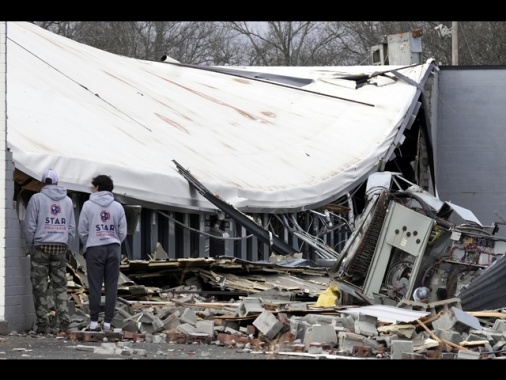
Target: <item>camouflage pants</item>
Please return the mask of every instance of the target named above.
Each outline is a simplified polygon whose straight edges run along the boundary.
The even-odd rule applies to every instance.
[[[49,286],[52,286],[52,294],[56,311],[56,326],[64,324],[70,324],[68,305],[66,268],[66,258],[65,254],[48,254],[37,249],[33,248],[30,254],[31,260],[31,274],[32,290],[38,328],[44,328],[49,326],[48,320],[49,306],[48,307]]]

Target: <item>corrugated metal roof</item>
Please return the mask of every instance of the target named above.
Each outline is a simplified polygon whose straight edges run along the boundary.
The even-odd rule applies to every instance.
[[[406,67],[382,66],[380,70],[397,70],[402,81],[391,73],[373,78],[362,86],[342,77],[370,77],[379,66],[270,68],[200,68],[174,63],[145,61],[112,54],[68,39],[26,22],[7,22],[7,146],[11,150],[17,168],[38,179],[46,168],[54,168],[59,173],[60,183],[72,190],[90,192],[90,178],[100,173],[112,175],[115,183],[115,193],[136,199],[189,210],[214,210],[215,206],[194,191],[178,172],[172,159],[185,167],[202,183],[225,201],[244,211],[266,212],[295,211],[327,203],[340,197],[375,170],[381,160],[385,160],[408,118],[432,63]],[[280,80],[281,76],[294,80]]]
[[[502,256],[485,269],[479,269],[475,277],[470,282],[457,292],[456,296],[460,298],[463,309],[469,311],[506,308],[506,292],[504,291],[506,284],[506,256]],[[466,268],[462,265],[460,277],[464,277],[466,273]],[[468,270],[473,270],[471,266]]]
[[[340,310],[341,313],[350,314],[356,316],[359,314],[367,315],[375,317],[382,322],[398,323],[402,322],[407,323],[415,321],[430,314],[430,312],[413,310],[386,305],[368,305],[368,306],[348,308]]]

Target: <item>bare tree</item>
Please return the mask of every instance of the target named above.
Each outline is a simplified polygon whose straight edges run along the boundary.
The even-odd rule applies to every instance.
[[[452,22],[444,21],[338,21],[315,22],[311,21],[219,22],[134,21],[122,22],[41,21],[36,24],[53,32],[75,40],[113,53],[140,59],[159,60],[164,54],[185,64],[204,65],[285,66],[316,66],[367,65],[371,63],[371,48],[376,45],[386,43],[387,37],[392,34],[411,32],[417,29],[422,31],[422,61],[433,57],[439,65],[452,65]],[[459,65],[501,65],[506,63],[506,23],[499,21],[459,21],[458,36]]]
[[[157,21],[99,22],[76,22],[53,21],[49,22],[36,22],[36,24],[53,32],[94,47],[116,54],[147,60],[159,60],[164,54],[182,63],[198,65],[214,65],[237,64],[241,63],[241,53],[245,46],[236,43],[230,28],[224,28],[222,24],[217,22],[163,22]]]
[[[89,22],[75,21],[71,22],[67,21],[53,21],[49,22],[36,22],[36,24],[55,33],[87,45],[116,54],[133,57],[136,57],[138,48],[137,40],[138,30],[136,22],[107,22],[97,21]]]
[[[64,21],[43,21],[41,22],[35,22],[35,24],[54,33],[77,41],[82,42],[88,33],[88,22]]]
[[[427,22],[409,22],[397,21],[393,22],[375,21],[355,21],[349,22],[329,23],[329,29],[340,29],[340,35],[345,37],[340,39],[344,56],[346,56],[346,62],[351,65],[366,65],[372,63],[371,48],[374,46],[386,43],[389,35],[410,32],[427,28]],[[423,47],[422,59],[427,59],[427,50]],[[451,58],[451,43],[446,48]],[[422,40],[423,46],[426,46],[425,40]]]
[[[246,60],[248,65],[271,66],[297,66],[320,65],[324,62],[329,63],[333,61],[332,49],[329,49],[333,37],[326,35],[323,23],[307,21],[306,22],[294,21],[285,22],[269,21],[267,22],[230,22],[226,24],[239,34],[236,37],[248,45]]]
[[[346,22],[347,35],[351,38],[341,42],[348,47],[350,57],[356,56],[356,64],[361,64],[370,58],[370,47],[386,41],[387,35],[409,32],[419,29],[422,31],[422,60],[434,58],[439,65],[452,65],[452,22],[444,21],[375,22],[370,21]],[[506,23],[501,21],[467,21],[458,23],[458,65],[502,65],[506,63]]]
[[[236,49],[230,36],[231,31],[223,27],[220,23],[214,22],[178,22],[167,28],[157,23],[157,32],[164,30],[163,34],[158,33],[155,46],[159,53],[165,54],[183,63],[198,65],[216,65],[235,64],[237,60],[234,52]]]
[[[459,61],[459,65],[502,65],[506,64],[506,22],[502,21],[489,21],[467,22],[458,22],[458,35],[459,46],[458,51]]]

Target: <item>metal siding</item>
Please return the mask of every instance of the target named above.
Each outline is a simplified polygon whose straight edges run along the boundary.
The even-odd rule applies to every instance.
[[[447,200],[473,211],[482,224],[489,225],[500,220],[495,211],[506,220],[506,158],[505,108],[504,103],[506,99],[506,67],[494,69],[479,69],[441,70],[439,74],[439,89],[437,139],[437,182],[440,199]],[[497,236],[506,237],[506,227],[501,225]]]

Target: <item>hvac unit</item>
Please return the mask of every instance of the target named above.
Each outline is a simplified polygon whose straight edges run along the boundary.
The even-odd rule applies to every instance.
[[[423,33],[421,29],[418,29],[408,33],[391,34],[387,36],[388,50],[388,59],[391,65],[401,65],[420,64],[421,62],[422,47],[421,38]]]
[[[388,65],[388,47],[387,43],[382,43],[384,44],[372,46],[371,49],[372,65]]]

